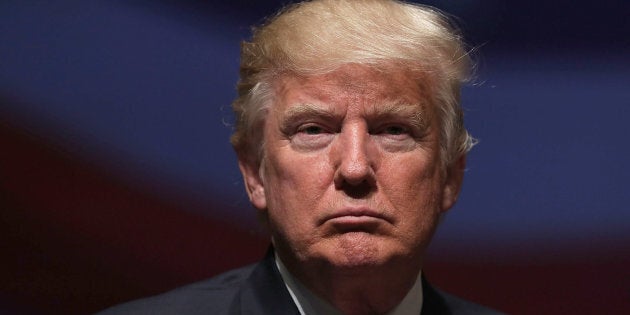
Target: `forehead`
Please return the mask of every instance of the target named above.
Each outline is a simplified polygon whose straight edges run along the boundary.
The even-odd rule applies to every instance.
[[[291,74],[282,75],[276,82],[276,94],[279,99],[278,105],[284,107],[296,104],[313,102],[331,104],[348,104],[378,105],[378,103],[398,104],[418,104],[426,106],[430,103],[429,85],[427,80],[420,75],[415,74],[401,67],[390,66],[377,68],[360,65],[351,64],[345,65],[330,73],[306,76]]]

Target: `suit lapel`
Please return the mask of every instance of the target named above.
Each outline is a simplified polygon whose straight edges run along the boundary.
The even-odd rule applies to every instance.
[[[231,314],[281,315],[299,315],[299,312],[290,295],[280,275],[274,260],[273,249],[270,248],[265,257],[260,263],[258,263],[241,289],[231,308]]]
[[[421,315],[447,314],[451,314],[451,311],[447,303],[444,299],[428,282],[424,276],[422,278],[423,300],[423,304],[421,312]]]

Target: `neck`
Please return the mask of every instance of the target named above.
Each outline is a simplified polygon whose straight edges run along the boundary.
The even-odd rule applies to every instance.
[[[312,292],[345,314],[349,315],[376,314],[385,314],[397,306],[413,286],[419,274],[420,269],[419,265],[402,262],[391,262],[385,265],[342,268],[330,265],[324,262],[305,264],[299,264],[288,262],[283,256],[282,260],[290,273]]]

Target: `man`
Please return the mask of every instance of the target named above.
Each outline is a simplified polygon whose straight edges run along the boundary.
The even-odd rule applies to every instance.
[[[318,0],[290,6],[254,32],[252,41],[242,44],[240,92],[233,104],[237,122],[232,142],[237,153],[248,196],[271,234],[272,248],[266,258],[257,265],[229,272],[207,281],[158,296],[110,309],[111,313],[186,314],[485,314],[492,311],[441,292],[431,287],[422,276],[421,270],[426,249],[441,216],[455,203],[462,182],[466,153],[474,142],[463,126],[462,112],[458,103],[460,84],[470,75],[470,60],[460,37],[443,15],[431,8],[386,0]]]

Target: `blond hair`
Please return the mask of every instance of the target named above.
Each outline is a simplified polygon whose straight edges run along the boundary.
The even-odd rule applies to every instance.
[[[458,31],[444,14],[431,7],[392,0],[314,0],[288,6],[262,26],[254,30],[251,42],[243,42],[241,48],[240,80],[237,87],[238,96],[232,105],[235,113],[236,125],[231,141],[238,155],[259,163],[263,153],[262,125],[273,100],[273,81],[282,74],[312,75],[330,72],[343,65],[352,63],[378,67],[393,63],[399,64],[413,71],[429,85],[432,92],[432,103],[439,107],[439,111],[442,161],[447,165],[470,150],[475,141],[464,128],[462,110],[459,104],[460,85],[470,78],[472,63],[467,50]]]

